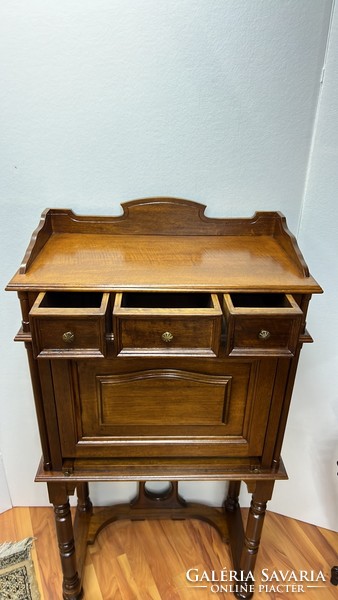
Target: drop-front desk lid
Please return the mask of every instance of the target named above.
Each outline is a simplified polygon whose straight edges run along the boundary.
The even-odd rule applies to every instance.
[[[53,290],[89,290],[112,291],[125,290],[188,291],[277,291],[300,293],[320,293],[322,289],[311,276],[293,235],[288,231],[285,218],[279,212],[259,212],[249,219],[234,218],[230,219],[205,217],[205,205],[185,200],[167,198],[155,198],[124,203],[122,216],[108,217],[79,216],[66,209],[47,209],[42,215],[40,223],[33,235],[20,269],[8,284],[7,289],[20,291]]]

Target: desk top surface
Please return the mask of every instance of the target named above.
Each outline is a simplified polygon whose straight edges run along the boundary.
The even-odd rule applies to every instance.
[[[140,208],[141,201],[126,203],[122,217],[79,217],[70,211],[52,209],[45,212],[38,228],[34,233],[21,268],[7,285],[8,290],[39,290],[52,289],[113,291],[118,290],[161,290],[258,291],[277,291],[307,293],[318,293],[322,289],[309,274],[305,263],[294,238],[287,229],[285,219],[278,213],[256,213],[252,219],[211,219],[204,217],[204,207],[198,204],[166,199],[166,206],[163,210],[164,200],[142,201],[142,212]]]

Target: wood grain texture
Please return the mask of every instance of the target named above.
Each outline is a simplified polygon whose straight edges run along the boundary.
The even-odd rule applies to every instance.
[[[246,577],[255,566],[267,501],[271,498],[274,481],[286,475],[280,468],[280,451],[310,294],[322,291],[316,282],[311,278],[296,243],[280,213],[258,213],[251,219],[210,219],[204,216],[204,206],[182,200],[162,198],[129,202],[119,217],[80,217],[68,210],[49,210],[32,239],[24,270],[15,275],[7,288],[19,291],[22,310],[22,331],[17,338],[32,346],[38,367],[33,384],[38,387],[37,406],[41,412],[42,440],[47,436],[46,471],[39,470],[39,480],[47,481],[50,500],[53,504],[63,575],[63,597],[68,600],[82,599],[81,584],[87,549],[87,532],[91,530],[86,481],[166,479],[172,481],[195,479],[244,480],[253,497],[245,529],[234,494],[238,483],[232,485],[226,513],[227,531],[235,568]],[[195,586],[187,587],[185,558],[192,559],[189,551],[183,555],[176,550],[177,524],[150,523],[149,504],[130,511],[130,505],[120,508],[120,519],[145,519],[141,525],[130,525],[131,550],[126,549],[124,529],[120,547],[105,570],[101,552],[98,561],[88,564],[98,575],[101,597],[144,598],[179,598],[198,593]],[[201,518],[216,525],[191,506],[178,507],[158,505],[156,517],[163,519]],[[80,504],[73,532],[68,499],[80,482]],[[226,558],[222,545],[212,556],[211,565],[220,556],[215,572],[222,571]],[[197,564],[203,567],[209,553],[201,546]],[[170,572],[177,570],[184,583],[178,587]],[[215,593],[214,586],[202,585],[199,592]],[[252,597],[243,585],[237,598]],[[135,566],[142,559],[141,575]],[[139,554],[135,564],[135,539]],[[114,520],[109,511],[107,524]],[[214,553],[215,539],[209,543]],[[189,547],[191,534],[184,544]]]
[[[228,546],[223,544],[217,532],[207,524],[195,520],[177,521],[165,520],[161,521],[120,521],[108,526],[99,535],[95,544],[88,548],[84,573],[85,600],[202,600],[220,597],[231,600],[234,596],[230,592],[220,594],[212,593],[210,589],[189,587],[185,572],[191,568],[198,568],[200,572],[232,568]],[[326,580],[321,588],[306,588],[304,592],[275,592],[257,591],[253,599],[262,600],[333,600],[337,598],[338,589],[329,583],[331,567],[338,562],[338,533],[268,512],[266,516],[261,547],[256,566],[256,585],[260,583],[261,569],[276,570],[306,570],[323,571]],[[33,554],[37,577],[43,600],[59,600],[62,580],[57,547],[53,513],[51,508],[25,508],[12,509],[0,515],[0,543],[6,540],[18,540],[31,535],[36,538]]]
[[[24,274],[32,263],[50,236],[60,232],[83,233],[93,232],[101,234],[119,234],[140,233],[144,235],[154,234],[154,223],[157,235],[199,235],[200,233],[210,235],[253,235],[265,235],[277,237],[279,243],[292,258],[295,265],[305,276],[309,276],[308,269],[294,237],[287,228],[286,219],[280,212],[256,212],[252,218],[240,219],[230,219],[210,218],[205,215],[205,205],[183,199],[162,197],[136,200],[122,204],[123,214],[119,216],[109,217],[81,216],[68,209],[47,209],[42,213],[40,222],[33,234],[19,272]]]
[[[171,281],[175,281],[178,290],[183,282],[185,287],[189,280],[191,289],[207,288],[216,290],[240,288],[243,277],[254,286],[264,290],[265,281],[261,278],[266,272],[275,273],[275,285],[291,289],[295,286],[319,293],[321,289],[310,275],[306,264],[294,237],[288,230],[285,218],[278,212],[260,212],[247,219],[231,219],[209,218],[204,215],[205,205],[176,198],[153,198],[124,203],[122,215],[113,217],[80,216],[67,209],[52,209],[44,211],[39,225],[33,234],[21,267],[6,289],[54,289],[55,281],[60,279],[64,288],[81,289],[85,288],[86,274],[90,273],[91,285],[86,288],[115,289],[124,289],[129,280],[128,287],[139,289],[143,283],[156,289],[175,289]],[[223,278],[214,278],[217,272],[226,274],[226,287]],[[138,277],[139,268],[142,272],[142,283]],[[152,268],[147,270],[150,255]],[[67,271],[71,273],[71,279],[67,280]],[[114,271],[114,282],[110,279]],[[134,246],[133,238],[138,240]]]
[[[191,236],[187,237],[179,236],[134,235],[130,236],[58,233],[50,237],[26,274],[17,274],[9,284],[7,289],[68,289],[72,290],[97,289],[103,291],[132,289],[185,290],[244,291],[249,289],[262,290],[278,290],[282,288],[286,292],[321,292],[319,286],[311,277],[305,278],[281,248],[275,238],[266,236]]]

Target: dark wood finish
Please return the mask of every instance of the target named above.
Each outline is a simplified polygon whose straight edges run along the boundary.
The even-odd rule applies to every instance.
[[[117,354],[121,356],[152,355],[218,356],[219,352],[222,320],[222,312],[218,298],[216,294],[178,294],[158,293],[144,294],[116,293],[113,313],[115,325]]]
[[[250,355],[261,356],[283,356],[294,355],[298,344],[302,322],[303,313],[291,295],[287,294],[259,294],[224,294],[224,311],[227,321],[228,330],[227,341],[227,351],[230,356],[246,356]]]
[[[306,330],[306,314],[311,294],[322,290],[312,277],[281,213],[257,213],[250,219],[212,219],[205,217],[203,205],[179,199],[158,198],[125,203],[121,217],[81,217],[66,209],[45,210],[20,268],[6,289],[18,291],[22,310],[22,325],[16,339],[24,342],[28,351],[43,453],[36,480],[47,482],[54,510],[63,575],[63,598],[70,600],[81,598],[86,547],[107,524],[122,519],[169,518],[199,518],[213,525],[230,545],[235,569],[244,577],[254,569],[267,505],[276,479],[287,479],[280,453],[300,350],[303,342],[312,340]],[[183,500],[178,493],[178,480],[230,480],[223,511]],[[139,481],[139,493],[132,503],[97,509],[91,506],[88,483],[92,481]],[[238,501],[241,481],[245,482],[253,498],[245,529],[242,522]],[[159,494],[150,491],[146,483],[153,480],[169,481],[167,490]],[[78,501],[74,525],[70,519],[69,497],[77,489]],[[237,598],[250,598],[252,591],[238,591]]]
[[[79,574],[78,574],[72,521],[66,485],[58,485],[54,483],[48,483],[49,498],[53,504],[54,508],[56,529],[63,575],[63,598],[69,600],[79,600],[83,596]]]
[[[37,358],[80,358],[84,356],[93,357],[102,357],[106,355],[106,337],[109,333],[109,315],[110,297],[108,293],[87,295],[79,293],[47,293],[40,293],[30,312],[30,320],[34,353]]]
[[[338,584],[338,566],[333,566],[331,570],[331,576],[330,580],[331,584],[337,586]]]
[[[274,480],[257,480],[248,484],[248,488],[252,495],[252,500],[247,519],[246,530],[244,530],[240,513],[238,498],[240,487],[240,482],[231,482],[225,504],[225,513],[227,518],[230,535],[230,543],[234,565],[236,571],[242,579],[243,586],[239,586],[240,591],[235,592],[235,597],[239,599],[248,599],[254,595],[251,591],[252,581],[250,574],[253,573],[257,557],[263,526],[267,503],[271,498],[274,485]]]

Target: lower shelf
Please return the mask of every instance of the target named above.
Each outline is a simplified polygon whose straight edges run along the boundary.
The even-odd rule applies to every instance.
[[[181,458],[177,459],[159,458],[153,459],[149,458],[131,459],[96,459],[84,461],[80,459],[64,461],[63,469],[59,471],[54,471],[45,470],[41,460],[35,480],[37,482],[62,482],[70,484],[79,482],[126,481],[149,481],[153,480],[160,481],[211,481],[220,480],[224,481],[233,480],[246,481],[255,480],[283,480],[288,479],[287,473],[281,458],[278,468],[274,469],[262,469],[258,459],[241,459],[201,458]]]

